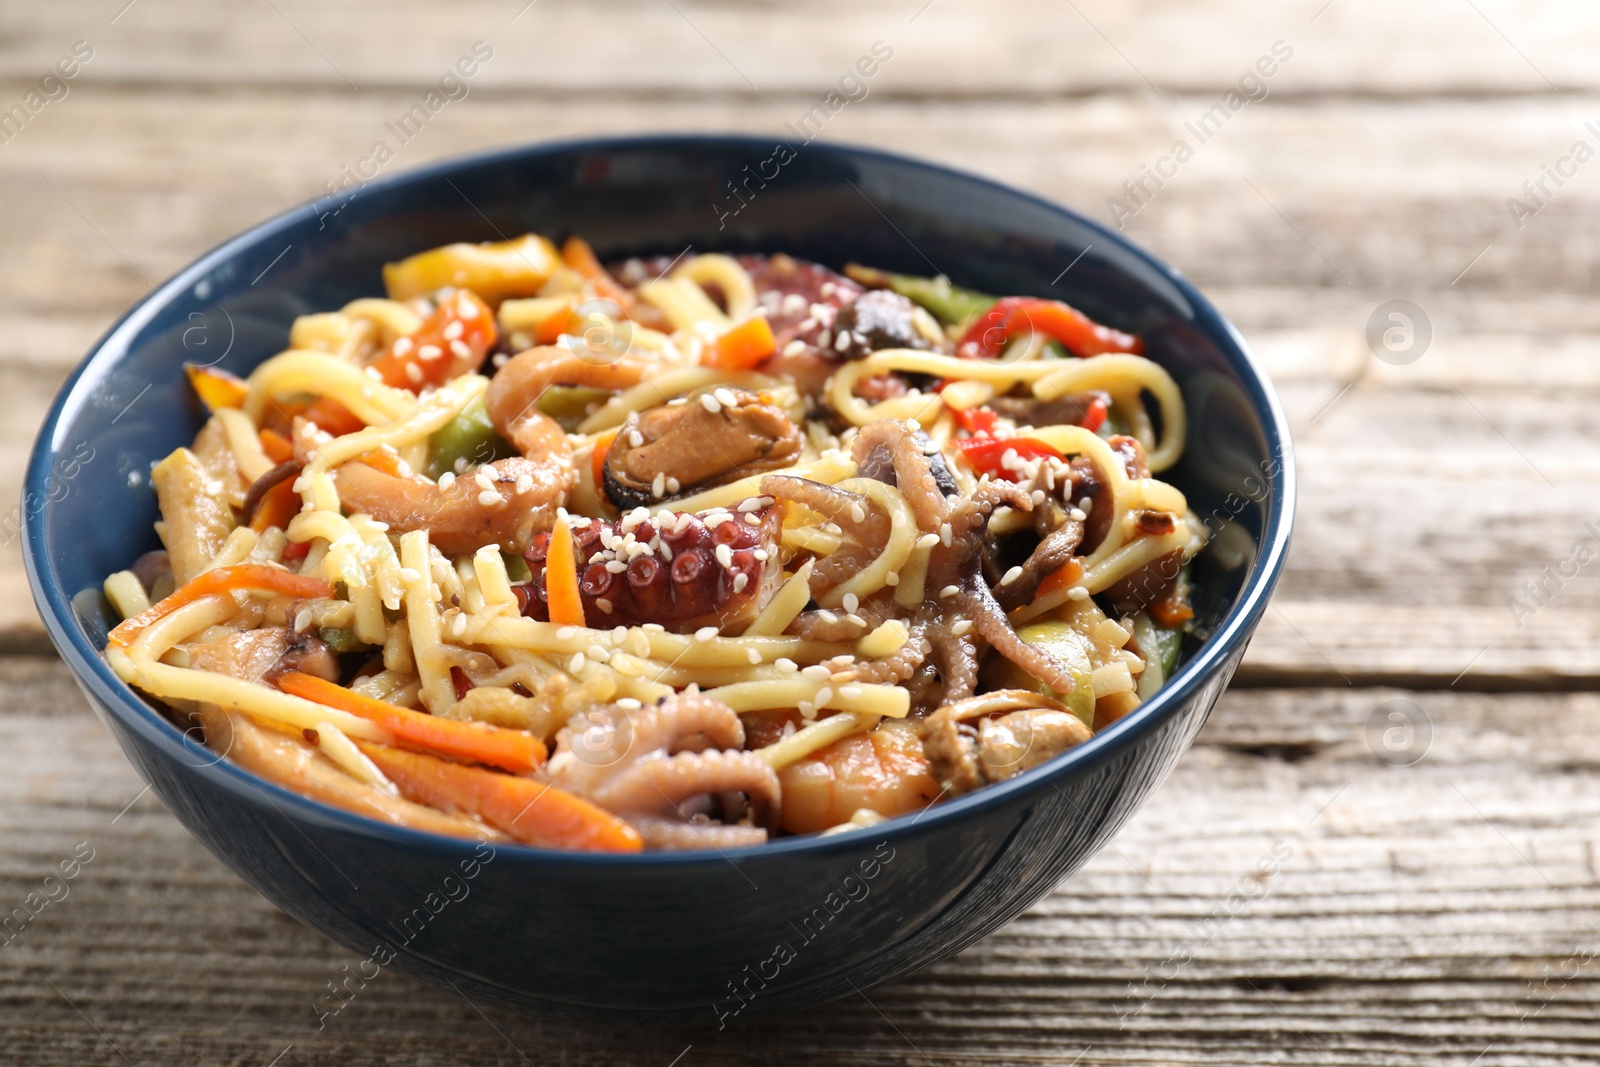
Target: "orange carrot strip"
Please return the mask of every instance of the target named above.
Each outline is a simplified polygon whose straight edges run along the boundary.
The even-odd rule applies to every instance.
[[[393,477],[402,477],[399,455],[380,449],[362,455],[360,459],[363,463]]]
[[[1187,598],[1181,595],[1177,588],[1148,606],[1147,611],[1158,624],[1169,629],[1176,628],[1194,617],[1194,611]]]
[[[546,759],[547,749],[540,739],[525,731],[501,728],[485,723],[447,719],[389,704],[317,677],[298,672],[287,672],[278,679],[278,685],[284,692],[373,721],[388,730],[403,744],[457,758],[479,762],[518,772],[534,769]]]
[[[239,377],[219,368],[185,364],[184,369],[191,387],[212,414],[223,408],[242,408],[248,392],[248,384]]]
[[[559,625],[587,626],[580,596],[573,540],[565,518],[558,518],[550,535],[545,574],[549,621]]]
[[[635,303],[634,294],[616,281],[602,266],[588,243],[582,237],[572,236],[564,244],[561,251],[565,264],[584,277],[595,295],[613,300],[626,312],[631,312]]]
[[[293,489],[295,478],[285,478],[263,494],[249,523],[251,529],[259,533],[271,527],[286,529],[289,523],[302,507],[301,496]]]
[[[303,598],[328,598],[334,595],[334,586],[323,580],[260,564],[246,564],[230,567],[216,568],[202,573],[153,606],[119,624],[109,635],[110,646],[125,647],[132,643],[140,631],[177,610],[204,597],[240,590],[254,590]]]
[[[301,412],[301,416],[333,436],[342,436],[360,431],[366,427],[366,423],[337,401],[324,397],[313,402]]]
[[[772,354],[775,348],[775,339],[770,326],[764,317],[757,316],[731,328],[719,337],[703,362],[707,365],[726,370],[745,370],[754,367]]]
[[[554,344],[571,325],[571,318],[577,305],[577,298],[571,298],[563,303],[538,323],[534,330],[533,337],[536,343],[547,345]]]
[[[264,452],[275,465],[287,462],[293,458],[293,447],[289,439],[271,429],[261,429],[258,436]]]
[[[643,849],[639,831],[615,815],[574,794],[528,778],[492,772],[357,739],[360,749],[412,800],[443,810],[472,812],[526,845],[584,851],[634,852]]]
[[[1036,600],[1076,584],[1084,574],[1081,565],[1077,559],[1070,559],[1041,582],[1035,595]]]
[[[596,439],[591,457],[591,466],[596,487],[603,493],[604,480],[604,467],[610,449],[618,431],[614,429],[599,435]]]
[[[439,385],[461,374],[478,368],[497,338],[494,316],[487,304],[469,289],[461,289],[443,301],[415,332],[403,338],[372,360],[369,366],[388,385],[418,393],[426,384]]]

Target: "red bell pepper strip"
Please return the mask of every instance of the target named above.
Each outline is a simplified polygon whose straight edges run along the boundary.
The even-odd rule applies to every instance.
[[[982,406],[960,410],[952,409],[951,413],[957,425],[975,436],[992,433],[998,418],[997,414],[990,408]]]
[[[966,358],[996,358],[1013,337],[1027,330],[1037,331],[1060,343],[1074,356],[1087,357],[1114,352],[1143,354],[1143,339],[1097,323],[1070,306],[1058,301],[1021,297],[1009,297],[1000,300],[972,323],[957,346],[957,354]]]
[[[1020,460],[1030,460],[1048,458],[1064,459],[1062,453],[1045,442],[1030,438],[997,438],[985,436],[960,439],[953,441],[975,474],[981,476],[986,474],[994,478],[1015,482],[1019,480],[1019,473],[1004,466],[1001,461],[1008,451],[1014,450]]]

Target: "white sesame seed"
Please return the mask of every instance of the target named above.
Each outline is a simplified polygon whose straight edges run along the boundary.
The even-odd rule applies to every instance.
[[[439,347],[435,345],[421,345],[417,350],[418,357],[425,361],[431,361],[439,359],[443,354],[443,350]]]
[[[747,574],[741,572],[735,575],[732,586],[733,591],[736,595],[742,593],[748,584],[749,578]]]
[[[669,494],[677,494],[681,487],[680,481],[674,477],[668,476],[666,480],[666,489]]]
[[[402,580],[407,583],[413,583],[419,581],[421,576],[419,572],[413,568],[407,567],[402,567],[399,571],[399,575]]]
[[[312,614],[309,608],[303,608],[296,615],[294,621],[294,629],[297,633],[304,632],[310,625],[312,621]]]
[[[574,673],[580,672],[586,664],[586,660],[582,651],[574,654],[569,662],[569,672]]]
[[[798,665],[791,659],[784,657],[780,657],[774,661],[774,665],[783,673],[793,673],[798,671]]]
[[[943,599],[951,598],[959,593],[959,587],[955,585],[946,585],[940,592],[939,596]]]
[[[819,707],[826,705],[834,696],[833,690],[829,686],[824,686],[818,689],[814,699],[815,704]]]
[[[658,471],[653,479],[651,488],[653,496],[657,498],[664,496],[665,492],[665,471]]]
[[[842,598],[842,604],[847,612],[853,613],[859,608],[859,597],[853,593],[846,593]]]
[[[612,574],[620,574],[627,570],[627,564],[619,560],[614,559],[604,564],[606,570]]]
[[[596,598],[595,603],[601,612],[608,615],[614,614],[614,607],[611,601],[607,598]]]
[[[732,550],[727,544],[716,545],[715,556],[719,564],[725,569],[731,568],[732,564]]]
[[[410,337],[401,337],[396,340],[392,347],[393,355],[402,356],[408,353],[414,347],[414,343]],[[376,377],[382,377],[377,372],[375,368],[369,367],[365,368]]]
[[[940,543],[939,535],[930,533],[920,536],[917,542],[917,548],[929,549]]]
[[[504,499],[498,492],[491,490],[486,490],[478,494],[478,501],[481,506],[489,507],[504,503]]]
[[[569,640],[578,635],[578,628],[574,626],[564,625],[558,629],[556,635],[558,640]]]
[[[699,400],[703,408],[708,412],[715,415],[721,411],[722,406],[715,396],[708,393],[700,396]]]
[[[852,520],[857,523],[861,523],[865,521],[866,517],[866,513],[863,507],[858,503],[852,503],[850,512]]]
[[[483,490],[493,490],[495,487],[495,483],[486,471],[480,469],[474,474],[473,479]]]
[[[1086,520],[1087,516],[1084,511],[1078,508],[1073,508],[1069,513],[1069,518],[1073,521],[1081,522]]]
[[[714,626],[706,626],[697,630],[694,635],[695,640],[701,642],[708,642],[718,636],[719,630]]]
[[[630,430],[628,439],[631,447],[641,447],[644,443],[644,439],[642,433],[636,429]]]
[[[1068,598],[1075,601],[1082,601],[1088,598],[1090,595],[1089,591],[1084,586],[1073,586],[1067,592]]]
[[[891,587],[897,587],[901,578],[897,571],[891,571],[885,575],[885,584]]]
[[[769,552],[765,549],[759,548],[754,550],[753,555],[756,560],[763,563],[768,561],[770,557]]]
[[[597,643],[591,643],[586,650],[588,658],[603,662],[610,658],[610,652],[602,646]]]
[[[452,353],[459,358],[464,359],[470,358],[471,354],[471,349],[462,340],[451,340],[449,346]]]
[[[1000,581],[999,585],[1009,585],[1020,577],[1022,573],[1022,566],[1013,566],[1004,575]]]
[[[799,673],[804,677],[813,680],[822,681],[826,681],[830,673],[826,667],[819,664],[815,664],[806,667]]]
[[[465,635],[467,627],[467,621],[464,615],[458,614],[452,619],[451,626],[451,632],[452,636],[459,639]]]
[[[758,510],[762,507],[761,498],[753,497],[745,500],[738,505],[737,511],[741,513],[750,513]]]
[[[618,707],[627,710],[640,710],[642,707],[642,702],[636,698],[624,697],[616,700],[615,702]]]
[[[952,543],[953,532],[950,523],[946,522],[941,524],[939,533],[939,537],[944,546],[949,547]]]
[[[726,408],[732,408],[738,406],[738,398],[726,387],[716,388],[713,394],[721,405]]]
[[[759,651],[755,647],[746,648],[746,657],[749,664],[754,665],[758,665],[761,661],[761,656]]]
[[[641,624],[641,630],[659,633],[665,633],[665,627],[658,623],[649,622]]]
[[[861,697],[862,691],[860,685],[843,685],[839,691],[841,696],[847,699],[854,700]]]
[[[804,351],[805,347],[805,343],[798,338],[789,342],[783,349],[783,355],[792,357],[797,355]],[[793,297],[796,294],[788,294]]]
[[[836,337],[834,345],[835,350],[841,352],[846,351],[849,347],[851,340],[851,334],[845,330],[841,329]]]
[[[533,486],[532,476],[528,474],[524,474],[518,477],[515,488],[517,494],[524,494],[530,492]]]
[[[831,624],[838,621],[838,615],[833,611],[826,609],[819,609],[818,614],[824,621]]]
[[[465,326],[459,321],[453,321],[447,325],[443,331],[443,336],[447,339],[456,339],[461,337]]]
[[[952,633],[956,636],[963,636],[971,630],[972,624],[970,620],[961,619],[957,621],[952,627]]]

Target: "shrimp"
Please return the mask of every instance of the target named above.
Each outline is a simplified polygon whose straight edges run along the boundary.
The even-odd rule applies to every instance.
[[[537,403],[550,386],[581,386],[619,391],[639,384],[651,369],[650,364],[623,356],[605,363],[592,356],[586,358],[559,346],[538,346],[516,355],[495,374],[484,396],[485,407],[497,431],[525,456],[571,468],[571,450],[556,421],[539,410]]]
[[[915,723],[885,719],[872,732],[846,737],[780,770],[779,776],[783,800],[781,828],[794,833],[814,833],[848,821],[858,810],[866,809],[888,818],[924,808],[938,798],[941,789],[930,772]]]

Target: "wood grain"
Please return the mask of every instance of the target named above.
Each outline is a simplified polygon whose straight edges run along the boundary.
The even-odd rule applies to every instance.
[[[692,1062],[993,1063],[1067,1062],[1088,1048],[1080,1063],[1467,1063],[1492,1044],[1481,1063],[1600,1061],[1593,963],[1565,982],[1572,957],[1600,952],[1595,846],[1600,842],[1600,697],[1588,694],[1519,697],[1365,689],[1230,692],[1174,775],[1106,851],[1018,921],[961,955],[903,982],[826,1010],[718,1034],[713,1028],[604,1034],[487,1011],[505,1040],[462,999],[385,975],[319,1032],[309,998],[352,957],[277,912],[205,853],[148,793],[80,702],[63,667],[45,660],[0,659],[0,681],[11,701],[0,717],[0,746],[23,771],[0,779],[0,903],[15,904],[82,841],[95,850],[68,893],[0,950],[0,1010],[16,1062],[104,1062],[114,1057],[78,1009],[135,1063],[168,1062],[203,1047],[210,1062],[266,1063],[292,1043],[284,1062],[518,1062],[512,1042],[534,1063],[666,1063],[692,1043]],[[1412,767],[1386,766],[1368,742],[1370,718],[1393,700],[1410,700],[1432,737]]]

